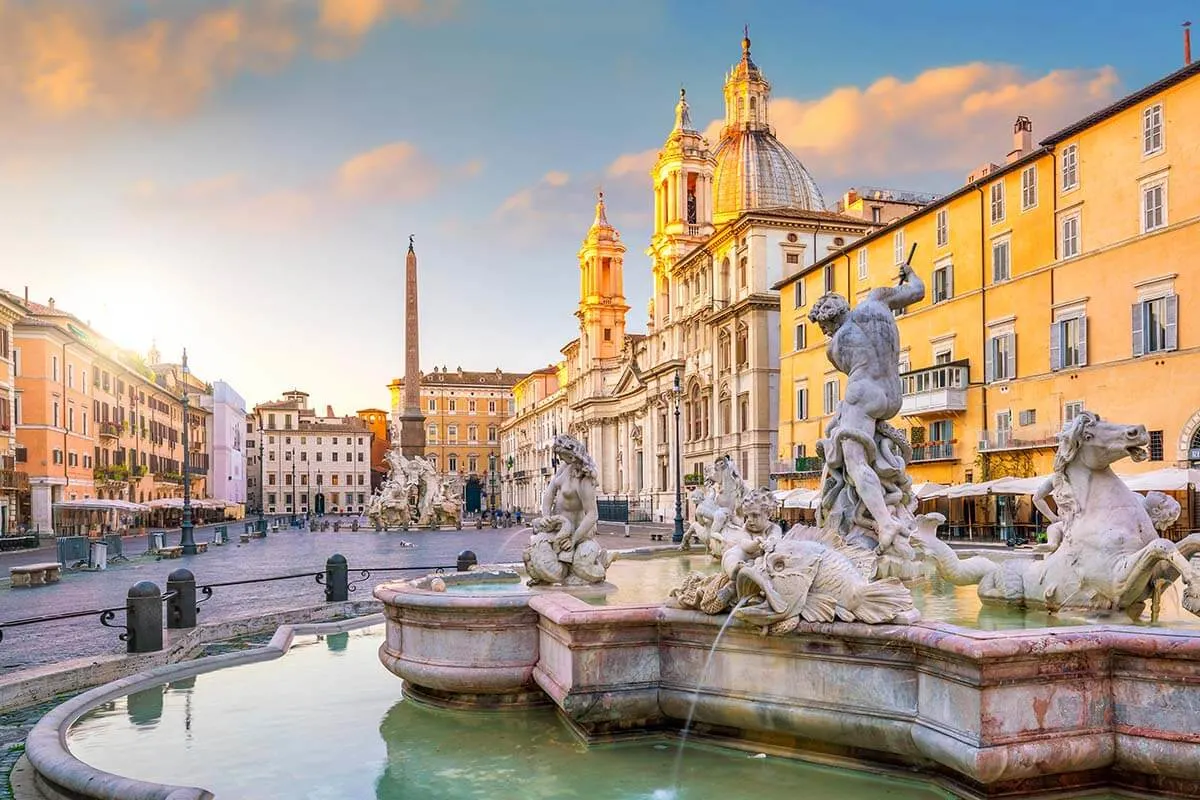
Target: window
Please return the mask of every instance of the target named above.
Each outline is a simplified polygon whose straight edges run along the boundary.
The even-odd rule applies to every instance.
[[[1162,461],[1164,456],[1163,437],[1163,430],[1154,430],[1149,432],[1149,461]]]
[[[794,283],[794,307],[799,308],[804,306],[806,302],[805,298],[804,285],[803,280],[799,279]]]
[[[359,462],[363,462],[364,460],[364,453],[360,451],[360,452],[357,453],[357,461]]]
[[[1059,320],[1051,324],[1050,355],[1050,367],[1053,371],[1081,366],[1087,364],[1086,331],[1086,316],[1080,315]]]
[[[1177,347],[1177,324],[1178,296],[1172,294],[1142,301],[1134,304],[1132,308],[1132,334],[1133,356],[1139,356],[1155,352],[1174,351]]]
[[[468,456],[468,472],[473,473],[477,472],[478,466],[477,456],[473,454]]]
[[[315,455],[315,460],[320,463],[323,459],[323,453],[318,451]]]
[[[82,434],[87,437],[88,434],[88,415],[85,409],[82,413]]]
[[[872,223],[878,223],[882,222],[882,207],[878,206],[871,206]]]
[[[456,410],[456,400],[452,397],[448,402],[448,411],[453,414]]]
[[[933,291],[932,302],[935,304],[945,301],[953,297],[953,266],[950,262],[936,267],[933,274]]]
[[[430,441],[436,442],[438,438],[438,424],[430,424],[427,428],[427,436]]]
[[[488,414],[496,414],[496,400],[488,400]]]
[[[277,473],[271,473],[267,475],[268,479],[268,485],[275,485],[276,483]]]
[[[68,388],[74,388],[74,365],[70,363],[66,364],[67,374],[67,380]]]
[[[495,443],[497,440],[497,430],[498,430],[496,426],[489,426],[487,430],[488,438],[488,443]]]
[[[448,471],[453,472],[457,472],[457,455],[451,454],[448,458]]]
[[[1161,152],[1163,148],[1163,129],[1162,108],[1161,104],[1156,104],[1143,111],[1143,156],[1149,156]]]
[[[840,385],[838,380],[835,378],[826,381],[823,388],[823,415],[829,415],[835,413],[840,400]]]
[[[1078,158],[1078,146],[1073,144],[1063,149],[1061,163],[1062,191],[1067,191],[1077,187],[1079,181]]]
[[[1003,221],[1005,217],[1005,206],[1004,185],[1001,181],[991,185],[990,190],[990,219],[993,224]]]
[[[59,403],[55,401],[52,408],[53,413],[52,420],[52,427],[59,427],[60,409]]]
[[[803,323],[798,323],[795,325],[794,336],[794,350],[798,351],[804,349],[806,346],[806,325]]]
[[[1015,333],[1007,332],[1001,334],[993,335],[989,340],[985,355],[985,381],[990,382],[1010,379],[1015,377]]]
[[[345,477],[345,485],[349,486],[354,484],[354,474],[347,474]]]
[[[785,260],[787,264],[792,264],[799,265],[799,254],[795,253],[785,253]]]
[[[457,425],[447,425],[447,438],[450,443],[457,443],[458,437],[458,430]]]
[[[1022,211],[1031,209],[1037,206],[1037,167],[1034,165],[1028,167],[1022,171],[1021,183],[1022,187]]]
[[[894,263],[897,265],[903,264],[905,260],[904,247],[904,230],[899,230],[894,233],[893,238],[893,249]]]
[[[751,427],[750,420],[750,406],[748,393],[739,394],[739,430],[743,432],[749,431]]]
[[[933,363],[936,365],[943,365],[951,363],[953,359],[952,351],[948,349],[935,351]]]
[[[477,425],[469,425],[467,430],[467,434],[468,442],[474,443],[478,441],[477,429]]]
[[[858,280],[865,281],[868,277],[869,272],[868,257],[866,247],[861,247],[857,254],[857,258]]]
[[[56,382],[59,380],[59,364],[57,356],[52,356],[52,380]]]
[[[824,292],[829,293],[835,291],[835,280],[834,265],[828,264],[823,269],[823,282]]]
[[[794,418],[797,420],[804,420],[808,419],[808,391],[806,383],[795,386],[795,397]]]
[[[992,282],[996,283],[1008,280],[1011,275],[1010,252],[1010,243],[1008,239],[993,241],[992,248]]]
[[[1036,423],[1036,409],[1027,409],[1020,411],[1018,419],[1020,426],[1030,426]]]
[[[337,452],[333,452],[332,454],[331,452],[331,461],[333,462],[337,462],[338,460],[338,454]]]
[[[1151,184],[1142,185],[1142,233],[1150,232],[1166,226],[1167,222],[1166,201],[1166,186],[1165,179]]]
[[[1065,259],[1080,255],[1080,218],[1078,212],[1063,218],[1061,222],[1061,239],[1060,258]]]
[[[72,407],[68,408],[67,423],[67,431],[74,431],[75,409]]]
[[[943,208],[937,212],[935,228],[936,230],[936,246],[941,247],[948,245],[948,209]]]
[[[468,401],[468,412],[474,414],[472,413],[476,413],[476,400],[472,399]]]
[[[436,399],[431,398],[427,400],[427,410],[430,412],[436,412]]]
[[[63,464],[63,451],[58,449],[53,449],[53,464]]]
[[[739,287],[744,288],[747,286],[748,260],[745,256],[739,259],[738,270],[738,275]]]
[[[1012,440],[1012,414],[1010,409],[996,414],[996,444],[1001,447],[1005,447],[1011,444]]]

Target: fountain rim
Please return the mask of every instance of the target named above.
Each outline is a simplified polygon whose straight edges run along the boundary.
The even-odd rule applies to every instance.
[[[93,767],[76,757],[66,745],[70,728],[82,717],[104,703],[165,683],[231,667],[274,660],[288,654],[298,636],[327,635],[384,625],[384,614],[377,613],[350,619],[319,623],[282,624],[264,647],[212,656],[202,659],[157,666],[88,690],[52,709],[37,722],[27,737],[25,754],[39,781],[48,783],[56,790],[64,789],[80,797],[107,798],[136,797],[145,800],[212,800],[216,796],[207,789],[156,783],[122,776]]]

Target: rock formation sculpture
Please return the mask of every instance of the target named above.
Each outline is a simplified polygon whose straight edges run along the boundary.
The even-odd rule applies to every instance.
[[[596,465],[580,441],[567,434],[560,434],[554,439],[553,452],[559,463],[557,471],[543,493],[541,516],[532,522],[533,535],[523,554],[530,585],[549,584],[579,585],[604,582],[607,568],[615,556],[600,546],[595,537],[598,514],[597,498],[598,484]]]
[[[926,515],[911,542],[929,556],[941,576],[955,585],[977,585],[981,599],[1017,605],[1126,611],[1132,619],[1140,618],[1148,601],[1156,619],[1159,598],[1165,587],[1181,576],[1184,583],[1183,606],[1193,613],[1200,614],[1200,577],[1188,561],[1200,549],[1200,535],[1193,534],[1177,544],[1159,536],[1155,525],[1168,527],[1178,513],[1165,496],[1144,498],[1127,487],[1110,466],[1126,456],[1140,462],[1148,459],[1149,436],[1144,426],[1103,422],[1098,415],[1085,411],[1077,415],[1061,432],[1049,490],[1038,494],[1054,499],[1058,509],[1050,514],[1058,527],[1046,549],[1052,551],[1041,561],[1010,560],[1000,563],[981,557],[961,559],[935,535],[941,515]]]
[[[400,451],[399,436],[394,436],[393,445],[384,456],[389,465],[389,473],[377,493],[372,496],[367,512],[368,520],[378,529],[420,527],[438,528],[444,525],[453,525],[461,530],[462,509],[458,491],[452,483],[444,483],[429,460],[421,457],[406,458]]]

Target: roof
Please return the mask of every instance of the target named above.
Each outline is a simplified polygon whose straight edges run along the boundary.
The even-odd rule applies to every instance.
[[[1052,146],[1129,108],[1195,75],[1200,73],[1200,61],[1196,61],[1153,83],[1146,86],[1058,131],[1040,142],[1044,146]]]
[[[851,250],[894,232],[895,230],[925,214],[932,213],[947,205],[953,200],[1024,166],[1048,152],[1048,147],[1038,147],[1020,158],[983,177],[965,185],[954,191],[941,197],[933,203],[916,209],[911,212],[864,236],[852,241],[821,259],[774,284],[771,288],[775,290],[782,289],[796,280],[844,256]],[[862,223],[861,219],[836,215],[836,216]]]
[[[494,371],[475,371],[461,370],[449,371],[444,365],[440,370],[436,368],[428,373],[421,373],[421,385],[492,386],[502,388],[510,388],[525,377],[528,373],[519,373],[505,372],[498,369]],[[403,385],[405,379],[401,377],[393,380],[392,385]]]

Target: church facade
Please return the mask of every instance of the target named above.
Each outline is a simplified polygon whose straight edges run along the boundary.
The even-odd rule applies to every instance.
[[[713,148],[693,126],[683,91],[676,109],[675,122],[651,172],[654,224],[649,250],[653,290],[646,333],[629,332],[623,285],[626,247],[608,219],[602,194],[597,202],[595,218],[578,253],[581,280],[578,310],[579,336],[564,346],[568,431],[585,443],[600,468],[600,488],[605,495],[631,496],[653,506],[655,519],[672,519],[677,473],[687,483],[718,455],[730,455],[744,477],[757,486],[768,486],[778,446],[780,356],[805,343],[780,340],[780,296],[771,287],[873,229],[864,219],[827,211],[817,185],[799,160],[775,138],[769,115],[770,84],[751,58],[749,38],[745,38],[741,59],[726,76],[725,119],[719,142]]]

